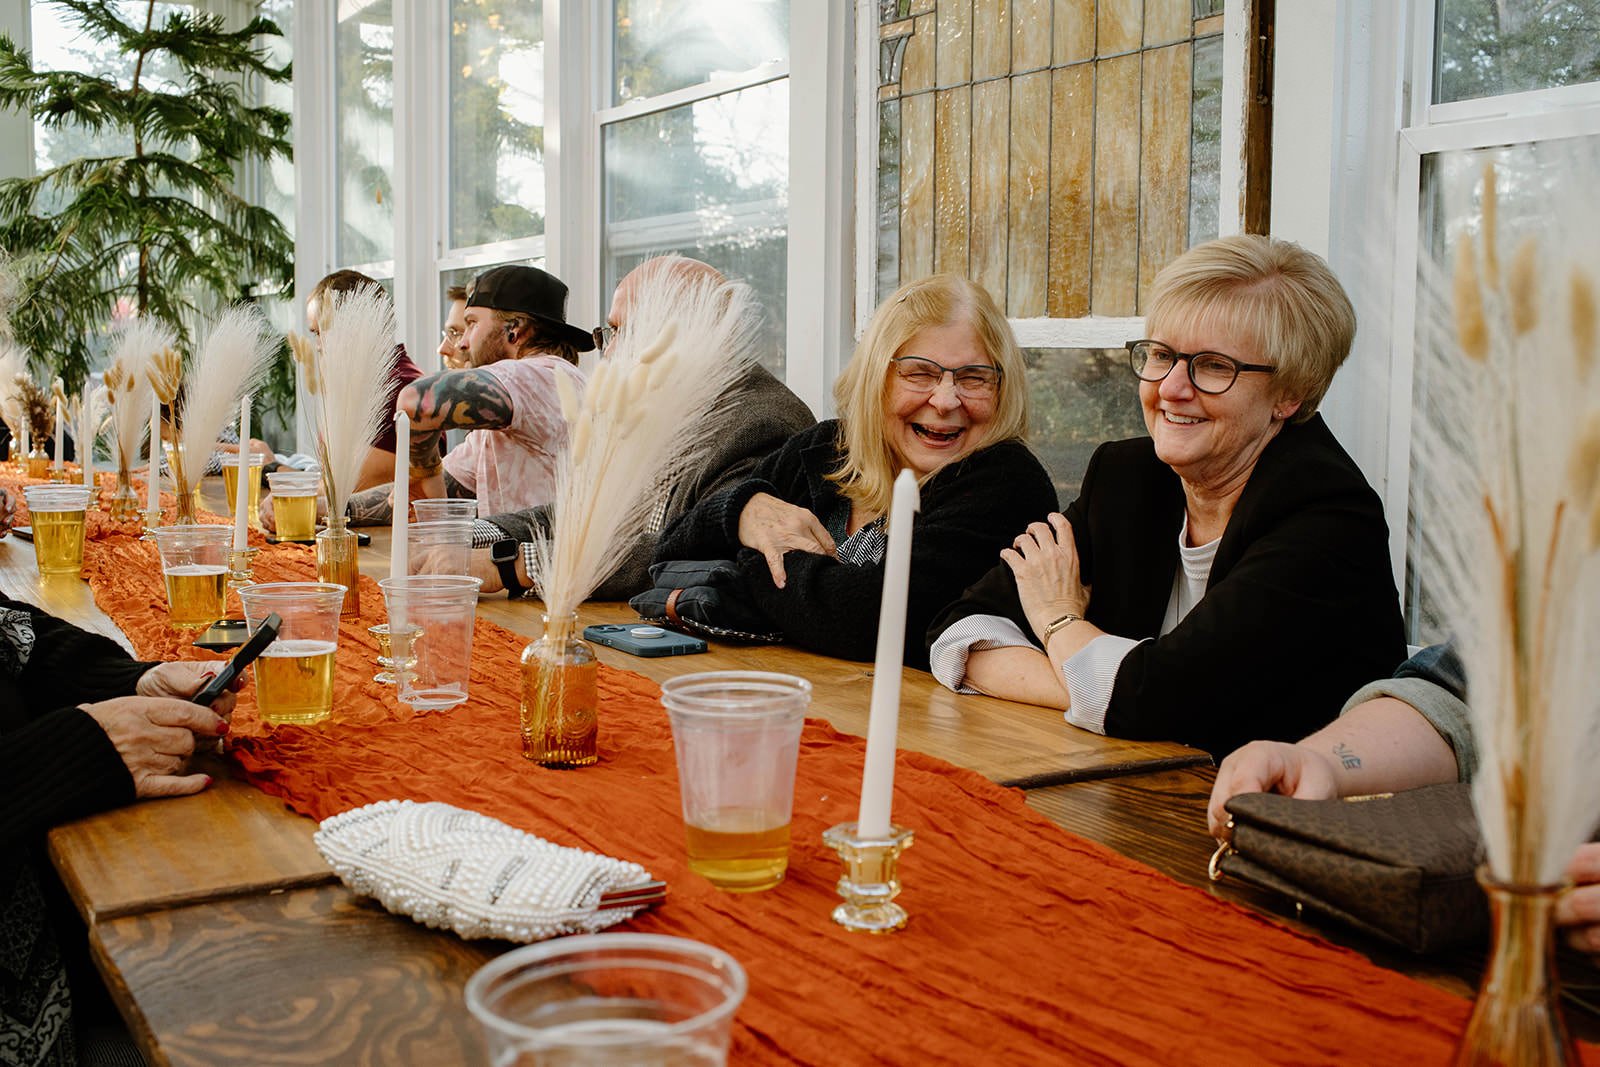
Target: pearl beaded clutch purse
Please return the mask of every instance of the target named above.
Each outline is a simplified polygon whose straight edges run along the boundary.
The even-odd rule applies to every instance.
[[[484,815],[445,804],[389,800],[368,805],[325,819],[312,840],[343,882],[355,892],[374,897],[387,908],[433,928],[448,929],[467,939],[492,937],[523,943],[579,932],[594,932],[624,920],[663,897],[665,887],[639,865],[551,843]]]

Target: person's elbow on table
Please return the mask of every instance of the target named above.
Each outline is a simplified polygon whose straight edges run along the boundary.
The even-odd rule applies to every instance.
[[[1336,776],[1326,757],[1299,744],[1271,741],[1256,741],[1245,745],[1228,755],[1219,767],[1209,801],[1207,815],[1210,834],[1220,840],[1227,836],[1228,814],[1224,806],[1229,799],[1243,793],[1274,792],[1302,799],[1328,799],[1338,795]]]

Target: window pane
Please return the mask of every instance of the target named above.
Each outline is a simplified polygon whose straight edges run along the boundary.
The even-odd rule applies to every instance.
[[[451,7],[450,118],[450,245],[457,248],[538,235],[544,233],[543,112],[544,57],[542,0],[495,4],[481,0],[453,0]]]
[[[1554,175],[1560,168],[1545,165],[1548,154],[1570,150],[1570,141],[1546,145],[1529,143],[1472,151],[1456,151],[1423,158],[1422,215],[1422,254],[1451,267],[1463,238],[1478,238],[1483,222],[1478,195],[1485,165],[1493,162],[1502,257],[1507,255],[1506,235],[1533,233],[1547,227]],[[1417,506],[1423,488],[1423,472],[1412,453],[1404,597],[1408,642],[1431,644],[1448,637],[1448,621],[1439,619],[1426,593],[1427,576],[1418,571],[1424,534],[1431,517]],[[1420,415],[1427,407],[1434,384],[1426,366],[1418,359],[1413,379],[1412,409]],[[1600,151],[1600,138],[1588,138],[1587,151]]]
[[[261,169],[260,202],[277,217],[292,239],[295,233],[295,181],[293,159],[275,159],[270,165]],[[260,39],[267,49],[273,66],[285,65],[291,62],[294,9],[293,0],[263,0],[260,13],[274,22],[282,32],[282,36]],[[262,81],[260,97],[263,105],[277,108],[293,115],[293,83],[275,83]]]
[[[1438,0],[1435,102],[1440,103],[1584,83],[1600,79],[1600,0]]]
[[[393,258],[393,29],[391,0],[344,0],[340,4],[336,40],[338,148],[337,167],[340,182],[337,257],[340,264],[363,264]]]
[[[675,252],[700,259],[753,286],[771,318],[768,367],[781,374],[783,363],[788,158],[787,81],[779,81],[606,126],[603,137],[604,282],[607,293],[625,272],[647,255]]]
[[[1137,382],[1128,367],[1126,350],[1118,349],[1024,349],[1033,414],[1030,444],[1051,475],[1063,506],[1076,499],[1087,464],[1095,448],[1104,442],[1145,435],[1145,428],[1138,399]]]
[[[124,87],[131,86],[136,56],[121,52],[115,41],[97,40],[81,32],[81,22],[57,4],[35,1],[30,8],[31,51],[35,69],[42,71],[76,71],[109,77]],[[73,122],[52,129],[35,122],[35,164],[42,171],[75,159],[132,152],[132,137],[119,131],[92,132]],[[179,84],[183,74],[166,51],[154,53],[141,73],[141,83],[170,89]],[[112,13],[127,25],[142,30],[147,16],[147,5],[137,0],[119,0],[110,5]],[[168,14],[181,10],[183,5],[162,2],[154,5],[153,24],[159,27]]]
[[[700,84],[717,77],[744,72],[772,61],[788,60],[789,0],[615,0],[612,105]]]
[[[1188,245],[1192,246],[1215,238],[1219,233],[1222,76],[1223,49],[1221,35],[1198,39],[1194,46],[1194,69],[1192,94],[1189,223]]]

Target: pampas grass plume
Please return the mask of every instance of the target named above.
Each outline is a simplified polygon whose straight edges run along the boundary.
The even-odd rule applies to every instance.
[[[180,476],[179,493],[188,492],[205,469],[221,431],[238,412],[240,398],[257,387],[268,371],[275,347],[261,313],[251,305],[241,304],[228,308],[210,324],[191,367],[185,388],[180,421],[175,436],[182,459],[173,463],[174,473]],[[185,463],[191,468],[187,471],[180,470]]]
[[[317,450],[330,515],[342,516],[372,441],[389,412],[387,382],[396,359],[394,314],[388,296],[376,288],[332,293],[318,347],[292,334],[291,347],[304,370],[307,396],[317,435]]]
[[[147,390],[150,382],[149,368],[156,354],[171,350],[175,342],[175,334],[170,328],[152,319],[137,317],[127,321],[117,328],[111,348],[111,364],[104,376],[111,408],[113,443],[119,468],[128,469],[138,462],[148,426],[149,407]]]
[[[551,620],[565,620],[616,567],[619,557],[644,535],[659,487],[679,470],[692,469],[715,441],[711,428],[728,391],[752,366],[757,312],[747,287],[700,273],[688,273],[667,268],[640,278],[628,318],[583,393],[559,467],[549,540],[539,542],[536,581]]]
[[[1594,788],[1594,767],[1600,763],[1600,692],[1592,682],[1600,655],[1600,376],[1594,375],[1595,305],[1590,279],[1600,272],[1600,208],[1591,192],[1599,158],[1592,149],[1571,145],[1542,148],[1539,167],[1517,176],[1520,195],[1540,198],[1540,230],[1521,232],[1508,272],[1477,276],[1470,239],[1463,239],[1452,269],[1442,262],[1424,262],[1416,380],[1423,384],[1415,420],[1413,510],[1419,516],[1421,603],[1433,606],[1440,630],[1453,632],[1465,664],[1480,768],[1472,787],[1490,869],[1497,880],[1524,885],[1558,884],[1575,850],[1600,822],[1600,789]],[[1496,239],[1497,215],[1485,206],[1482,241],[1486,251]],[[1494,178],[1486,178],[1485,205],[1493,203]]]

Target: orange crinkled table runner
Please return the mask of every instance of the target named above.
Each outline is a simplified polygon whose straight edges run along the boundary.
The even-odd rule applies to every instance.
[[[375,649],[365,627],[384,620],[381,594],[363,578],[362,617],[342,626],[334,719],[318,727],[273,727],[256,720],[250,687],[242,694],[229,747],[244,778],[315,819],[385,798],[439,800],[482,812],[548,839],[639,862],[671,885],[667,904],[628,923],[631,929],[684,936],[721,946],[750,973],[750,994],[736,1017],[733,1061],[828,1065],[897,1063],[1312,1064],[1447,1062],[1470,1003],[1374,965],[1358,954],[1294,933],[1060,829],[1025,805],[1022,794],[931,757],[902,751],[897,760],[895,818],[918,835],[901,863],[909,928],[885,937],[850,934],[829,921],[841,865],[819,839],[824,828],[855,817],[864,742],[809,719],[801,742],[789,878],[773,891],[751,895],[721,894],[687,869],[670,732],[655,684],[630,672],[601,667],[602,760],[582,770],[545,770],[521,758],[518,739],[519,654],[526,640],[480,618],[476,626],[470,701],[445,713],[411,714],[386,687],[371,682]],[[92,544],[86,569],[98,603],[121,625],[142,657],[207,655],[167,628],[154,546],[118,534]],[[268,580],[310,578],[310,548],[273,545],[257,558],[258,577]]]

